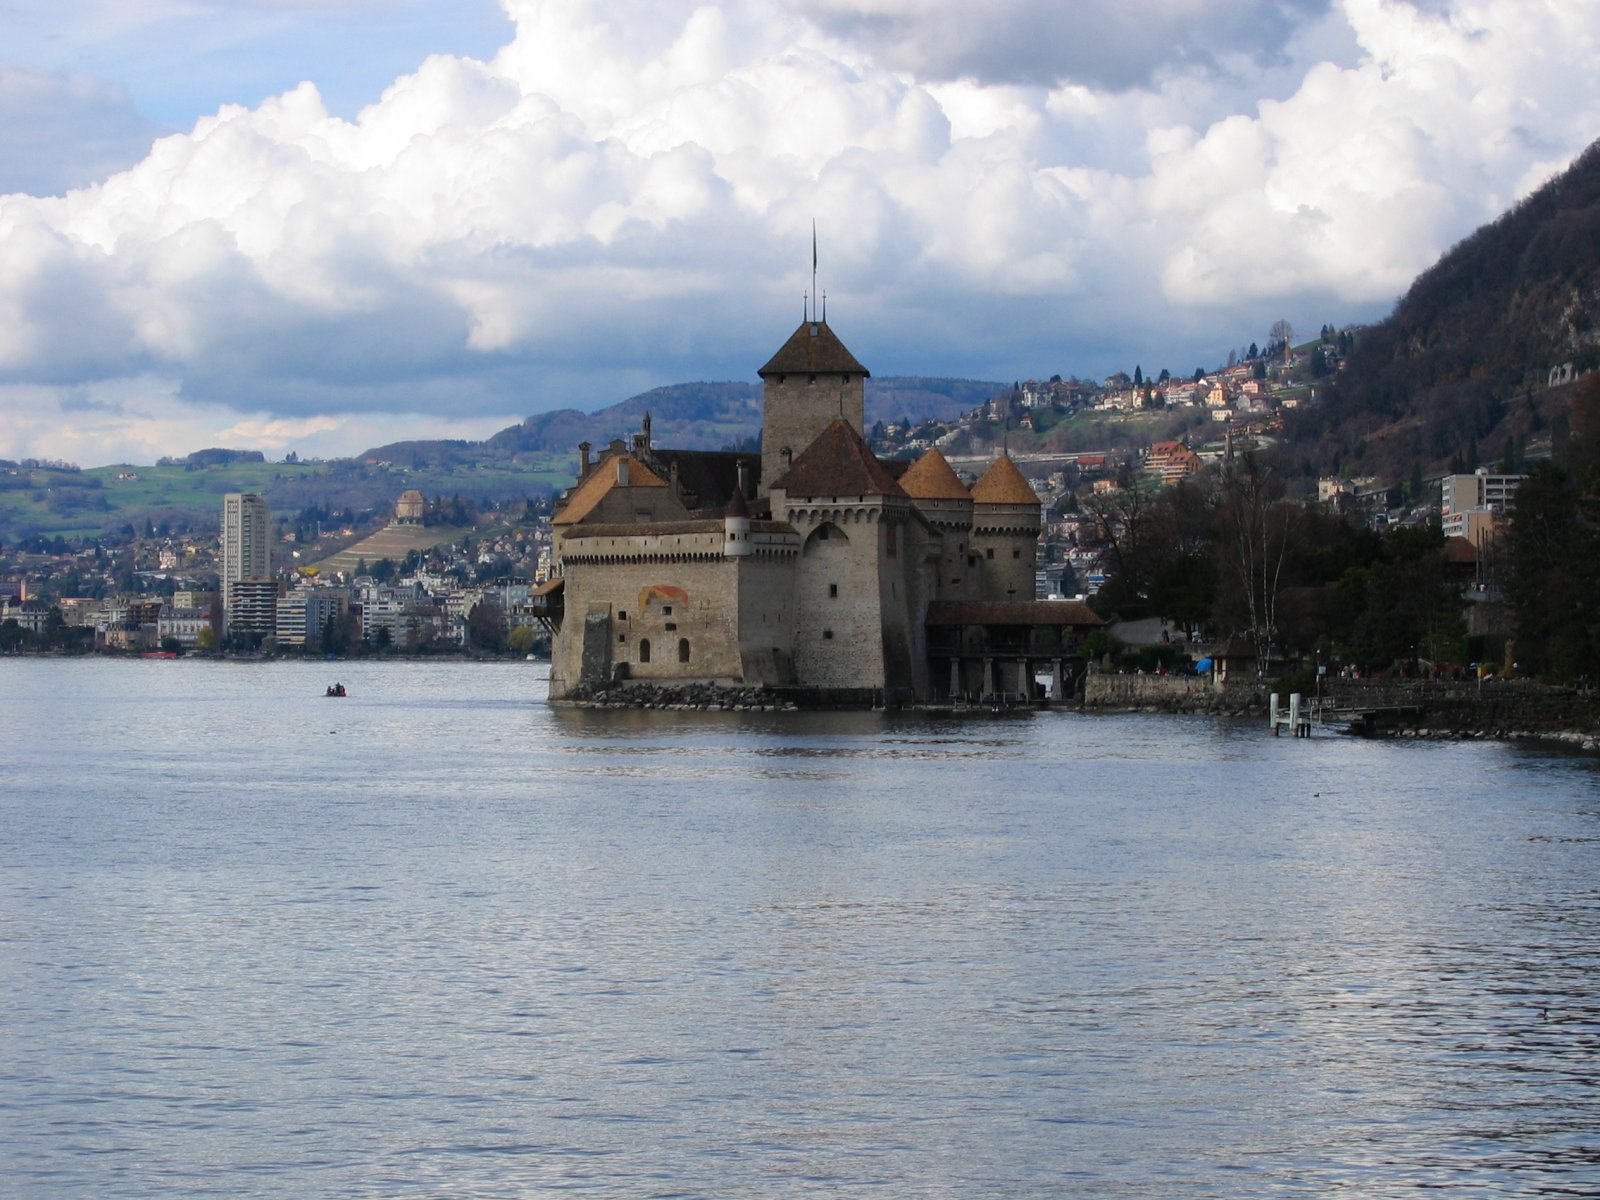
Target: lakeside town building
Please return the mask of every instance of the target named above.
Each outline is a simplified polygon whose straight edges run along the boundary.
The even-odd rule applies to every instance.
[[[221,530],[221,565],[220,580],[226,626],[230,631],[269,634],[274,630],[278,587],[271,570],[270,513],[265,499],[256,493],[230,493],[224,496]]]
[[[1462,537],[1477,547],[1492,533],[1497,523],[1513,508],[1516,492],[1527,476],[1520,474],[1498,474],[1480,470],[1472,474],[1453,474],[1444,476],[1441,481],[1441,524],[1445,537]]]
[[[936,447],[913,462],[879,461],[863,439],[866,370],[824,320],[807,318],[763,367],[763,424],[761,454],[672,450],[653,445],[648,415],[630,443],[617,438],[591,461],[591,445],[581,444],[577,482],[562,497],[552,522],[553,577],[534,594],[552,634],[551,698],[575,699],[600,688],[634,681],[804,690],[824,699],[875,703],[944,702],[999,696],[1039,699],[1038,676],[1047,675],[1056,700],[1072,695],[1083,672],[1080,639],[1101,620],[1082,602],[1034,600],[1041,501],[1009,456],[1002,453],[969,489]]]

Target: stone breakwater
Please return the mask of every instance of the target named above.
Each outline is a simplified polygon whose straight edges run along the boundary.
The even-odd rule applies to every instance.
[[[1529,741],[1600,751],[1600,696],[1525,681],[1462,683],[1425,680],[1332,680],[1304,698],[1313,720],[1346,721],[1351,713],[1379,711],[1388,715],[1381,732],[1396,737]],[[1217,689],[1208,679],[1129,675],[1090,675],[1086,681],[1083,708],[1091,712],[1153,712],[1265,717],[1273,684],[1253,680]]]
[[[1600,697],[1582,695],[1570,691],[1512,683],[1480,697],[1415,694],[1420,710],[1414,719],[1404,721],[1395,732],[1397,736],[1527,741],[1562,745],[1589,751],[1600,749]]]

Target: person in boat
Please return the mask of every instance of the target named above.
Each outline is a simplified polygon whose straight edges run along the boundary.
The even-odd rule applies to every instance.
[[[346,695],[346,691],[344,686],[341,682],[337,682],[326,689],[326,695],[330,697],[342,697]]]

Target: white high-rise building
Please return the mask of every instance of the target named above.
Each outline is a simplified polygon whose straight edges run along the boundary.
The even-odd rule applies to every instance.
[[[267,580],[271,579],[270,516],[267,504],[261,496],[253,493],[231,493],[224,496],[221,534],[222,550],[221,581],[229,627],[242,628],[236,618],[240,600],[235,595],[235,585],[245,580]],[[259,632],[272,632],[271,614],[269,609],[265,629]]]
[[[1471,475],[1461,474],[1444,476],[1441,482],[1441,522],[1445,536],[1463,536],[1477,544],[1484,532],[1492,528],[1514,505],[1515,493],[1526,475],[1500,475],[1481,470]]]
[[[226,583],[248,578],[261,578],[271,575],[269,538],[270,516],[267,504],[261,496],[253,493],[231,493],[224,496],[222,527],[222,581]]]

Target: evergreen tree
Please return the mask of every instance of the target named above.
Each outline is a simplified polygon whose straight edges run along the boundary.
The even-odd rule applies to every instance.
[[[1520,485],[1510,519],[1509,550],[1511,573],[1506,592],[1514,613],[1515,655],[1522,671],[1563,683],[1594,677],[1600,658],[1600,607],[1594,598],[1600,594],[1600,523],[1595,519],[1600,500],[1593,485],[1581,489],[1575,477],[1552,463],[1542,463]]]

